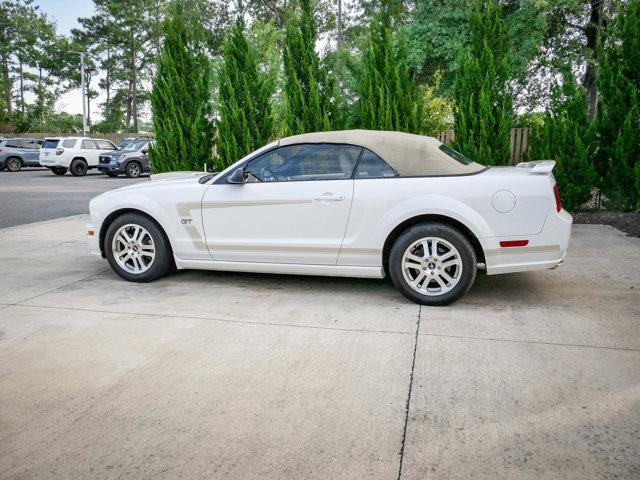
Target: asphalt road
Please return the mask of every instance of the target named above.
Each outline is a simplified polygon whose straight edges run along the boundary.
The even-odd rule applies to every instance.
[[[104,259],[89,255],[82,232],[86,217],[0,229],[0,479],[121,479],[356,480],[639,479],[640,468],[640,240],[605,226],[575,225],[566,263],[556,270],[492,276],[479,274],[470,293],[450,307],[420,307],[403,298],[387,280],[182,271],[148,284],[127,283],[114,274]],[[55,256],[42,242],[55,245]]]
[[[26,169],[16,173],[0,171],[0,228],[88,213],[88,204],[89,200],[100,193],[130,184],[150,180],[148,175],[135,179],[129,179],[124,176],[113,178],[108,177],[95,170],[90,170],[85,177],[73,177],[68,173],[61,177],[54,175],[47,169]]]

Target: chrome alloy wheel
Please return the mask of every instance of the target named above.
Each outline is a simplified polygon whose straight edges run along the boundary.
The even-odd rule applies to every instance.
[[[148,270],[154,262],[156,250],[153,239],[147,230],[140,225],[132,224],[127,224],[122,226],[115,232],[112,242],[112,254],[118,265],[123,269],[133,274],[140,274]]]
[[[402,270],[404,278],[412,289],[421,294],[431,296],[439,296],[451,291],[460,281],[463,267],[460,253],[453,244],[441,238],[433,237],[427,237],[418,240],[411,244],[405,251],[402,258]]]

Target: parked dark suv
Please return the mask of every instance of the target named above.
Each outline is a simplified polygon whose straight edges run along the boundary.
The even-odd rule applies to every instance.
[[[22,167],[40,167],[39,158],[39,150],[43,141],[32,138],[8,138],[3,141],[0,147],[0,170],[6,170],[12,172],[16,172],[20,171]]]
[[[148,153],[149,145],[152,140],[148,138],[137,138],[131,140],[124,144],[122,148],[108,152],[102,153],[99,158],[98,170],[114,178],[123,172],[128,178],[135,178],[146,172],[150,172],[150,167],[148,157]]]

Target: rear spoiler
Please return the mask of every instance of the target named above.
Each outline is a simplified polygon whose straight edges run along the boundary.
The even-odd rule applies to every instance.
[[[552,171],[555,166],[556,162],[552,160],[540,160],[536,161],[522,162],[516,165],[516,167],[525,169],[529,169],[531,174],[548,174]]]

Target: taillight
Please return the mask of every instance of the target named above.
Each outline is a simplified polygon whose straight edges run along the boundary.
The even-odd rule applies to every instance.
[[[556,209],[559,213],[562,207],[560,193],[557,184],[554,184],[553,189],[555,199],[556,203]]]
[[[55,153],[57,154],[55,155],[61,155],[64,151],[64,149],[62,148],[57,148]]]

